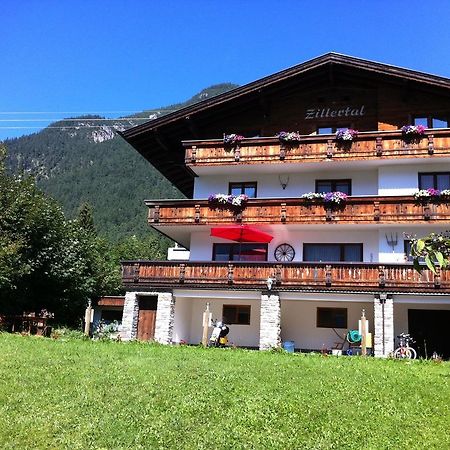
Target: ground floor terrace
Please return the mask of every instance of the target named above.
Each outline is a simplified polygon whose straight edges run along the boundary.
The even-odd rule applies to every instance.
[[[257,348],[263,350],[281,347],[285,341],[293,341],[296,350],[307,351],[329,351],[341,348],[348,330],[358,330],[358,322],[363,312],[368,320],[368,330],[372,336],[372,352],[375,356],[386,357],[392,353],[396,345],[395,337],[401,333],[411,333],[417,342],[415,346],[420,356],[429,357],[435,352],[446,358],[450,358],[450,346],[447,329],[450,317],[450,294],[434,292],[425,293],[325,291],[319,292],[281,291],[267,285],[264,289],[192,289],[186,288],[133,290],[126,293],[124,304],[121,331],[122,339],[154,340],[166,344],[176,344],[181,343],[198,344],[202,341],[203,323],[203,312],[209,302],[213,320],[224,320],[230,327],[229,344],[239,347]],[[348,347],[348,343],[344,345],[344,352]]]

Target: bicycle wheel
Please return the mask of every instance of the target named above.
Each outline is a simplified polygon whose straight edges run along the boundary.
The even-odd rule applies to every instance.
[[[417,353],[415,349],[410,347],[405,348],[409,351],[409,359],[416,359],[417,357]]]
[[[398,347],[394,352],[393,356],[397,359],[403,359],[407,358],[406,349],[405,347]]]
[[[395,350],[394,354],[394,358],[401,359],[415,359],[417,355],[415,350],[413,348],[407,347],[400,347]]]

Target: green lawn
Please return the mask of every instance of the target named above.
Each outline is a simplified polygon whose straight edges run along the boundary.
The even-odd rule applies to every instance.
[[[299,449],[450,449],[450,363],[364,359],[359,357],[330,357],[224,349],[205,349],[193,347],[167,347],[138,343],[96,342],[61,338],[57,340],[0,334],[0,447],[6,449],[85,449],[194,448],[217,449],[268,448]]]

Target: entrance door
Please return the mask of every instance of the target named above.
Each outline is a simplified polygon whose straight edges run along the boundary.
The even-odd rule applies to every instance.
[[[408,324],[409,332],[416,343],[412,345],[417,349],[418,356],[430,358],[434,352],[445,358],[450,358],[450,341],[448,329],[448,325],[450,322],[450,310],[434,310],[408,309]]]
[[[144,296],[139,298],[139,311],[138,320],[137,335],[137,339],[146,341],[154,339],[155,327],[157,304],[158,296]]]

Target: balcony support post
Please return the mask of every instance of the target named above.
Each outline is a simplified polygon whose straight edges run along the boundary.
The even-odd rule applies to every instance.
[[[175,310],[175,299],[172,293],[165,292],[163,293],[158,293],[158,300],[155,324],[155,341],[164,344],[172,344]]]
[[[394,316],[393,299],[386,294],[382,293],[375,296],[374,301],[374,355],[377,357],[388,357],[394,350]]]
[[[434,136],[435,135],[432,134],[428,135],[428,153],[429,155],[433,155],[434,153]]]
[[[125,297],[123,313],[122,320],[122,324],[120,327],[120,335],[122,340],[126,341],[136,339],[137,335],[138,316],[139,310],[138,292],[126,292]]]
[[[383,151],[382,146],[382,137],[376,137],[376,156],[382,156]]]
[[[260,327],[260,333],[259,350],[268,350],[281,347],[281,306],[279,294],[277,293],[269,291],[266,293],[262,293],[261,298]]]

